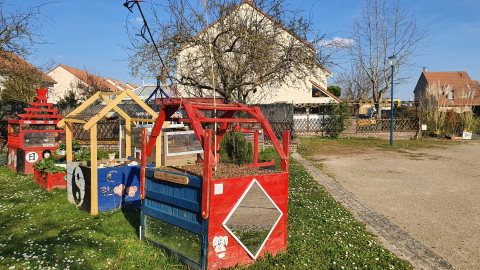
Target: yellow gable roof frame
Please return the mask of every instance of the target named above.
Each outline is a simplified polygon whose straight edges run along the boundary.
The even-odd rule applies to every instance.
[[[74,110],[58,122],[57,126],[66,128],[66,152],[67,163],[73,161],[72,144],[72,133],[73,123],[83,124],[84,130],[90,130],[91,156],[97,157],[97,122],[103,118],[112,110],[125,119],[126,157],[131,157],[131,125],[137,122],[155,122],[159,115],[146,104],[131,90],[128,89],[120,92],[97,92]],[[90,163],[91,169],[91,186],[92,190],[98,190],[98,163],[95,157]],[[91,195],[91,214],[98,214],[98,194],[94,191]],[[161,164],[161,140],[157,140],[156,149],[156,164]],[[133,104],[128,104],[122,103],[126,97],[130,97]],[[139,116],[137,112],[143,109],[148,114]],[[163,126],[169,127],[168,123],[164,121]]]

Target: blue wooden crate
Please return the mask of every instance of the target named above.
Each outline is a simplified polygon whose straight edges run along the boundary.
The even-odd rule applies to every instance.
[[[206,267],[207,234],[208,222],[201,217],[202,183],[202,178],[195,176],[169,172],[157,169],[146,169],[145,198],[142,202],[142,217],[143,237],[173,252],[180,257],[193,268],[197,269]],[[186,185],[155,179],[154,174],[155,171],[188,177],[189,183]]]
[[[134,166],[111,167],[103,168],[99,168],[97,173],[98,175],[98,190],[95,191],[91,190],[91,173],[89,167],[73,163],[67,163],[67,190],[69,202],[73,203],[86,212],[90,212],[91,204],[91,199],[93,192],[97,192],[98,200],[98,211],[100,212],[117,209],[121,205],[124,207],[137,208],[141,206],[139,185],[140,169],[140,165]],[[154,164],[150,164],[146,167],[154,167]]]

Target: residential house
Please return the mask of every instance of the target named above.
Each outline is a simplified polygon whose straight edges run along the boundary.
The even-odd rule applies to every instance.
[[[15,54],[11,52],[2,52],[0,55],[0,70],[11,72],[20,71],[25,69],[29,71],[38,75],[46,84],[48,89],[52,89],[57,82],[53,79],[42,72],[20,57]],[[3,90],[3,86],[1,82],[3,82],[5,78],[0,74],[0,90]]]
[[[115,92],[118,91],[124,91],[127,89],[134,90],[140,87],[132,83],[124,83],[119,80],[109,78],[105,80],[114,86],[113,90],[111,90]]]
[[[88,73],[84,70],[74,68],[61,64],[56,67],[46,74],[57,82],[53,90],[52,101],[50,102],[56,103],[62,98],[64,97],[69,90],[73,90],[78,96],[79,88],[79,84],[83,85],[94,86],[103,89],[114,91],[115,86],[107,82],[104,78],[94,75]]]
[[[425,109],[432,108],[437,108],[441,110],[455,109],[456,112],[461,112],[467,110],[472,110],[472,106],[480,106],[480,85],[478,80],[472,80],[466,71],[432,72],[428,72],[425,67],[418,81],[414,91],[415,101],[419,101]]]
[[[135,84],[131,83],[126,83],[126,85],[129,89],[134,90],[138,88],[139,88],[139,86]]]
[[[254,103],[309,103],[324,104],[341,102],[342,101],[327,91],[327,78],[331,78],[332,73],[319,65],[316,74],[307,74],[301,82],[291,80],[291,81],[280,85],[272,92],[263,89],[257,89],[248,101]],[[213,33],[217,30],[219,22],[234,23],[236,18],[231,16],[236,16],[242,19],[249,15],[258,20],[266,20],[265,27],[274,27],[279,30],[279,40],[291,40],[300,46],[306,46],[307,50],[311,50],[312,55],[316,53],[316,49],[310,44],[293,33],[273,18],[257,7],[253,3],[248,0],[244,0],[231,11],[199,33],[195,38],[199,38],[205,35],[209,32]],[[180,53],[177,74],[180,78],[183,73],[192,66],[184,59],[194,59],[200,48],[191,46],[183,49]],[[178,89],[181,94],[186,96],[193,91],[184,86],[178,85]]]

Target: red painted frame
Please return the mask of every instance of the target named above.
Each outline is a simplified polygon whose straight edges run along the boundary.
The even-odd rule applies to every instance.
[[[179,109],[184,109],[189,119],[181,119],[182,122],[190,122],[196,136],[199,140],[204,150],[201,214],[203,219],[208,219],[207,252],[207,269],[227,268],[239,264],[252,264],[256,259],[251,258],[242,246],[238,244],[228,231],[223,228],[222,223],[228,215],[251,182],[256,179],[282,212],[283,214],[260,252],[259,258],[266,252],[274,255],[279,251],[286,250],[287,230],[289,150],[289,142],[290,134],[287,129],[283,134],[283,146],[282,148],[269,124],[258,107],[250,107],[239,103],[231,105],[227,104],[222,104],[214,106],[210,104],[164,100],[158,117],[154,125],[148,143],[145,131],[142,131],[142,153],[140,183],[140,197],[144,199],[145,191],[146,157],[151,154],[161,130],[164,121],[172,121],[171,116]],[[260,123],[265,133],[271,140],[281,159],[281,172],[268,175],[262,175],[222,179],[212,179],[212,168],[219,161],[214,158],[215,151],[219,152],[220,140],[227,130],[228,123]],[[220,259],[212,244],[215,236],[228,236],[227,255]],[[212,134],[212,130],[203,130],[201,123],[223,123],[216,134]],[[211,110],[224,111],[220,118],[206,118],[200,110]],[[236,111],[246,111],[253,117],[250,119],[236,119],[232,118]],[[258,152],[258,133],[252,130],[235,127],[233,128],[245,132],[254,132],[256,136],[255,143],[256,152]],[[213,195],[215,184],[223,184],[223,193]],[[264,164],[257,163],[256,158],[253,164],[247,165],[257,167]],[[217,144],[213,145],[213,136],[216,136]]]
[[[35,101],[30,103],[31,108],[25,108],[25,114],[17,114],[22,119],[8,119],[8,145],[9,153],[13,150],[17,155],[17,150],[21,149],[27,152],[35,152],[39,157],[38,161],[42,159],[42,152],[45,150],[55,150],[59,147],[57,146],[24,147],[24,133],[46,133],[44,132],[52,133],[65,133],[65,130],[22,130],[21,125],[42,125],[40,124],[56,125],[64,115],[58,115],[58,109],[52,109],[53,103],[47,103],[48,98],[46,95],[48,91],[47,89],[41,89],[37,88],[37,96],[35,97]],[[24,168],[16,168],[12,163],[8,165],[12,170],[27,174],[30,174],[34,172],[33,167],[33,163],[25,162]],[[12,132],[11,124],[15,124],[19,125],[19,133]]]

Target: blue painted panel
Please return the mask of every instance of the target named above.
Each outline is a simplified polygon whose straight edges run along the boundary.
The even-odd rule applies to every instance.
[[[184,174],[167,171],[162,170],[158,169],[147,169],[146,172],[146,178],[150,178],[153,179],[154,172],[157,171],[175,175],[184,176],[189,178],[189,184],[184,186],[190,186],[194,187],[201,188],[203,179],[201,177]]]
[[[151,208],[148,204],[148,199],[146,199],[147,201],[142,209],[142,211],[144,215],[148,215],[167,222],[174,225],[192,232],[198,234],[202,234],[202,225],[195,221],[189,220],[163,212],[161,212],[156,209]]]
[[[196,212],[200,212],[200,204],[194,201],[186,200],[182,199],[179,197],[171,196],[163,194],[162,193],[150,190],[146,190],[145,196],[148,198],[155,198],[155,200],[172,204],[178,207],[187,209]]]
[[[154,199],[149,198],[145,198],[145,205],[151,208],[156,210],[156,211],[175,216],[195,222],[200,222],[201,220],[200,213],[198,212],[191,211],[187,209],[183,209],[178,207],[179,206],[169,204],[168,202],[164,202],[158,201]]]
[[[106,168],[102,168],[98,169],[98,211],[102,212],[103,211],[113,210],[119,207],[120,203],[124,207],[137,208],[141,206],[139,187],[140,165],[136,166],[129,166]],[[155,164],[148,164],[147,167],[151,167]]]

